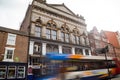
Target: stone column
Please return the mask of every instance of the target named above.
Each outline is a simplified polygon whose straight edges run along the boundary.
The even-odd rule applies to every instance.
[[[61,40],[61,31],[59,29],[57,32],[57,38],[60,42]]]
[[[89,48],[89,56],[93,56],[91,54],[91,50]]]
[[[73,43],[73,35],[74,34],[70,33],[70,43]]]
[[[46,38],[46,27],[44,25],[42,28],[42,38]]]
[[[83,50],[83,55],[85,56],[86,55],[85,50],[84,48]]]
[[[34,41],[30,41],[29,48],[29,54],[32,55],[33,54],[34,46]]]
[[[89,45],[89,40],[90,39],[86,38],[87,45]]]
[[[62,54],[62,47],[63,46],[59,45],[59,53]]]
[[[42,43],[42,55],[46,55],[46,43]]]
[[[75,55],[75,49],[76,48],[72,47],[72,54]]]

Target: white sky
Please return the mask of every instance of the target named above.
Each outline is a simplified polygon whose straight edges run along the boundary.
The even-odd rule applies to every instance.
[[[61,4],[63,3],[72,11],[76,14],[82,15],[86,19],[87,29],[88,31],[92,29],[95,25],[97,27],[100,32],[101,28],[102,30],[115,31],[119,31],[120,33],[120,0],[47,0],[47,3],[57,4]],[[27,8],[29,4],[32,0],[0,0],[0,26],[2,26],[14,29],[19,29],[21,23],[23,19]]]

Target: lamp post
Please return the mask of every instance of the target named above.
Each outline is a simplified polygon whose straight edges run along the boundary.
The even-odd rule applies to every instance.
[[[110,77],[109,64],[108,61],[107,56],[107,52],[109,52],[108,45],[107,46],[103,48],[99,48],[95,50],[96,52],[100,54],[104,54],[105,56],[105,61],[107,65],[108,77]],[[110,78],[108,79],[111,80]]]
[[[110,78],[110,74],[109,65],[107,57],[107,54],[105,53],[109,52],[108,46],[104,47],[106,48],[102,48],[101,53],[104,53],[105,55],[105,62],[106,60],[108,74],[109,80],[112,80]]]

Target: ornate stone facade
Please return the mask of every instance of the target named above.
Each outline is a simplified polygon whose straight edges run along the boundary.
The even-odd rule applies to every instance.
[[[84,17],[76,15],[69,9],[63,4],[49,4],[45,2],[47,1],[38,0],[34,0],[32,4],[29,7],[27,11],[26,16],[21,26],[20,30],[25,32],[28,31],[30,36],[30,40],[29,53],[31,57],[30,60],[31,58],[30,64],[35,64],[34,59],[41,56],[46,55],[47,52],[56,52],[64,54],[76,54],[89,55],[91,56],[90,48],[89,44],[88,35],[86,27],[87,27],[85,21]],[[39,59],[41,58],[37,58]]]

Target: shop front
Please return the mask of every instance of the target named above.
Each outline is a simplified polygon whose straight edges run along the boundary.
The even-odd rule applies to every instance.
[[[27,76],[26,78],[27,72],[27,63],[23,63],[9,62],[0,62],[0,80],[27,80]]]

